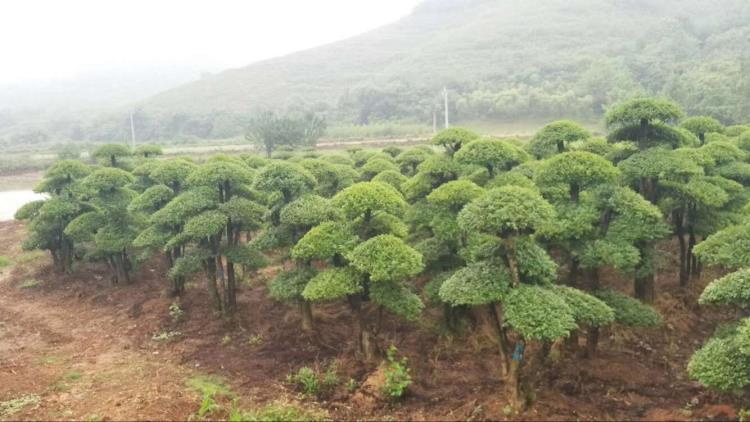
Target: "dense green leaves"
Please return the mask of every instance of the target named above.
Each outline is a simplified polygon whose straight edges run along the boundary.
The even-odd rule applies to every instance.
[[[475,306],[485,304],[500,302],[510,290],[511,282],[510,274],[507,267],[484,261],[470,264],[458,270],[443,282],[439,290],[439,296],[444,302],[456,305],[468,305]]]
[[[699,301],[700,304],[717,304],[734,305],[746,308],[750,308],[750,269],[742,269],[710,282],[701,295]]]
[[[623,325],[637,327],[650,327],[662,324],[662,318],[653,308],[621,293],[611,290],[600,290],[595,292],[595,296],[602,300],[605,303],[614,311],[614,317],[616,322]]]
[[[407,245],[400,239],[392,235],[380,235],[366,241],[356,247],[347,257],[355,268],[370,275],[370,280],[375,282],[398,281],[414,276],[422,271],[423,267],[422,258],[418,252]]]
[[[530,340],[553,340],[566,336],[577,327],[573,312],[563,298],[552,290],[536,286],[520,286],[512,289],[503,302],[503,306],[506,322],[523,337]]]

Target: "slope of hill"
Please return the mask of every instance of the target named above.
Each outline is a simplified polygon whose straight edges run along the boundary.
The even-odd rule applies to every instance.
[[[443,85],[450,87],[457,115],[466,118],[513,118],[534,115],[547,117],[598,114],[611,103],[640,92],[667,95],[685,104],[690,112],[713,114],[728,122],[746,118],[750,112],[748,96],[738,98],[738,88],[749,90],[747,60],[750,49],[750,6],[746,1],[674,0],[427,0],[403,20],[351,39],[232,70],[159,94],[143,104],[152,113],[185,113],[199,115],[214,113],[246,113],[265,108],[317,108],[339,118],[365,123],[374,119],[430,119],[439,91]]]

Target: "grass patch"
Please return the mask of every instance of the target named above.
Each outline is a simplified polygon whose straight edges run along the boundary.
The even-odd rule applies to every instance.
[[[27,264],[39,260],[45,256],[45,252],[41,251],[28,251],[30,252],[25,252],[21,254],[17,257],[17,264]]]
[[[275,402],[266,405],[258,409],[247,411],[236,409],[232,409],[228,420],[235,422],[245,421],[249,422],[264,421],[272,422],[291,421],[297,421],[301,422],[308,421],[321,421],[330,420],[328,414],[321,410],[307,409],[296,404],[285,402]]]
[[[8,257],[4,256],[0,256],[0,269],[5,268],[13,264],[12,263],[12,262]]]
[[[178,331],[163,331],[152,336],[152,341],[163,342],[169,342],[174,340],[182,336],[182,333]]]
[[[28,279],[17,285],[21,289],[29,289],[37,287],[43,284],[43,282],[39,280],[35,279]]]
[[[201,394],[202,400],[196,415],[201,418],[222,408],[216,401],[217,397],[233,398],[235,394],[226,384],[221,378],[213,376],[201,376],[191,377],[187,382],[187,385],[194,390]]]
[[[15,399],[7,400],[9,401],[0,402],[0,416],[4,417],[13,415],[19,412],[24,408],[31,405],[37,405],[41,400],[38,395],[26,395]]]

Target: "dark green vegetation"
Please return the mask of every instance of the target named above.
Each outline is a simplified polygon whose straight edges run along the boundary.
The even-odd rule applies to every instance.
[[[350,315],[352,351],[367,365],[384,359],[385,396],[400,398],[412,381],[407,362],[382,342],[384,312],[409,321],[422,321],[427,306],[443,310],[443,328],[454,333],[480,328],[468,323],[481,314],[494,336],[497,363],[509,405],[520,408],[532,402],[535,366],[551,364],[553,350],[577,352],[580,337],[585,337],[586,347],[581,353],[554,354],[569,360],[595,356],[601,332],[615,326],[654,327],[663,321],[650,305],[659,295],[658,263],[674,255],[683,288],[699,277],[705,264],[739,270],[708,285],[700,303],[750,307],[749,142],[750,128],[727,128],[706,117],[686,119],[679,105],[662,99],[636,99],[620,103],[607,112],[608,139],[596,138],[572,121],[552,122],[529,143],[489,138],[456,127],[436,135],[431,146],[371,151],[354,148],[341,155],[324,155],[305,149],[281,150],[270,159],[252,155],[216,155],[199,164],[185,158],[158,159],[158,147],[142,148],[138,154],[118,145],[104,145],[92,154],[101,161],[93,167],[74,160],[61,160],[49,169],[38,190],[51,196],[20,209],[17,217],[28,221],[28,248],[49,250],[58,271],[69,271],[79,258],[108,264],[113,282],[133,282],[132,269],[151,256],[163,257],[169,269],[163,276],[171,295],[183,295],[186,281],[198,281],[205,286],[217,315],[229,317],[241,311],[235,297],[244,280],[254,280],[259,269],[273,265],[280,267],[268,284],[269,299],[297,307],[302,331],[317,330],[313,308],[324,303]],[[720,330],[692,359],[688,373],[704,385],[743,394],[750,384],[750,320],[746,318]],[[290,380],[308,394],[320,394],[324,379],[309,368],[295,373]],[[617,273],[621,286],[605,288],[600,278],[604,270]]]
[[[301,114],[311,111],[325,118],[330,126],[376,124],[386,122],[417,123],[429,131],[435,109],[442,119],[442,87],[448,87],[453,120],[552,120],[563,116],[595,121],[613,104],[636,95],[661,95],[681,103],[690,115],[709,115],[728,125],[742,122],[750,112],[750,78],[748,34],[750,30],[750,6],[744,0],[665,0],[659,1],[637,0],[427,0],[410,15],[397,22],[347,40],[219,73],[162,93],[137,104],[134,120],[139,140],[188,140],[242,136],[255,114],[268,110]],[[107,116],[57,119],[41,126],[14,117],[13,112],[0,116],[0,138],[15,144],[54,143],[62,140],[119,141],[130,137],[129,113],[133,106]],[[389,130],[376,131],[385,138]]]

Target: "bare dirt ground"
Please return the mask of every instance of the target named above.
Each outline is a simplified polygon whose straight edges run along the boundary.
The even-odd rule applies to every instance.
[[[310,337],[301,331],[296,310],[267,300],[262,273],[242,288],[238,316],[232,320],[220,319],[211,310],[201,284],[192,285],[178,304],[185,313],[175,323],[168,311],[173,299],[164,296],[163,265],[156,259],[139,269],[132,285],[110,286],[103,268],[81,263],[73,274],[60,277],[50,272],[47,255],[22,253],[18,247],[24,235],[20,222],[0,223],[0,254],[8,257],[16,264],[0,272],[0,403],[25,397],[30,403],[3,419],[174,420],[195,417],[202,398],[186,384],[192,376],[211,373],[225,379],[239,397],[239,405],[247,408],[282,399],[300,401],[304,407],[322,408],[334,419],[483,420],[496,419],[640,420],[733,419],[741,406],[739,399],[706,391],[687,377],[684,368],[690,355],[711,332],[718,322],[732,317],[698,307],[695,301],[705,282],[697,282],[685,293],[675,285],[673,273],[660,275],[658,308],[665,317],[664,327],[653,330],[612,329],[602,340],[600,354],[591,360],[560,353],[546,371],[537,375],[537,398],[532,408],[524,414],[508,414],[497,374],[495,347],[480,329],[461,336],[451,336],[438,325],[440,310],[428,311],[429,317],[417,325],[386,317],[380,337],[381,345],[394,344],[408,357],[414,383],[407,397],[398,404],[377,400],[363,386],[374,369],[351,358],[350,319],[344,307],[331,305],[315,308],[316,334]],[[302,366],[325,367],[335,361],[341,385],[321,401],[302,397],[285,381],[286,375]],[[609,281],[626,290],[628,284],[609,274]],[[153,337],[173,333],[172,341],[157,341]],[[219,411],[207,417],[227,417]],[[354,388],[344,386],[351,378]]]

